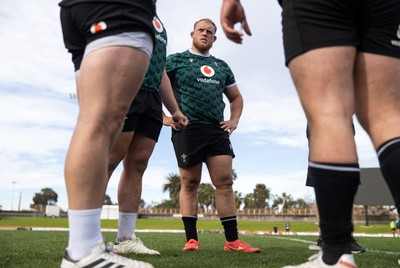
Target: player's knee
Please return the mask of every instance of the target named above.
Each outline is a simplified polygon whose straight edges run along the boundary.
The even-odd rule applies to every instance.
[[[182,190],[183,189],[187,191],[197,191],[200,181],[199,179],[195,178],[182,178],[181,183]]]
[[[226,179],[222,179],[214,183],[214,187],[215,186],[217,190],[228,190],[232,189],[233,181],[231,178],[224,178]]]
[[[145,171],[146,170],[148,165],[148,161],[145,159],[141,159],[143,160],[138,160],[135,164],[136,171],[140,174],[143,175]]]

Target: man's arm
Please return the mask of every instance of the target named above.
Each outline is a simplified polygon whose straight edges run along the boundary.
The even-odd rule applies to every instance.
[[[238,87],[235,85],[231,87],[227,89],[226,89],[224,93],[230,103],[230,119],[227,121],[220,122],[221,128],[225,130],[226,131],[230,132],[230,135],[236,129],[243,110],[243,98],[240,92]]]
[[[178,105],[174,96],[170,81],[167,74],[165,70],[163,72],[163,76],[159,91],[162,101],[167,109],[171,114],[175,125],[174,129],[179,130],[177,129],[182,129],[186,127],[188,123],[188,119],[181,111]]]

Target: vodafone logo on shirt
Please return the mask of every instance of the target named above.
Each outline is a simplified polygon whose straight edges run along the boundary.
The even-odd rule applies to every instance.
[[[214,76],[215,72],[213,68],[207,65],[202,65],[204,66],[200,67],[201,72],[206,78],[199,78],[198,76],[197,80],[198,82],[205,83],[215,84],[219,85],[220,83],[220,81],[209,78],[213,76]]]
[[[207,65],[202,65],[200,69],[202,74],[207,77],[212,77],[215,73],[214,69],[211,67]]]
[[[162,33],[164,29],[163,30],[163,26],[162,24],[158,18],[154,17],[152,22],[155,29],[158,33]]]
[[[103,21],[100,22],[92,24],[91,28],[90,29],[91,33],[94,34],[102,31],[107,29],[107,26],[105,22]]]

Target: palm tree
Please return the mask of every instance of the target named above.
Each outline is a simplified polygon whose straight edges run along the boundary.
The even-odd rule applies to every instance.
[[[215,191],[214,187],[209,183],[202,183],[199,185],[198,196],[198,201],[201,207],[202,206],[204,209],[205,213],[208,213],[208,208],[212,205],[214,201]]]
[[[306,209],[310,207],[310,204],[305,201],[307,200],[300,198],[299,198],[295,201],[294,202],[294,207],[302,209]]]
[[[179,206],[179,196],[181,185],[181,179],[179,175],[175,173],[169,173],[167,177],[166,176],[167,181],[168,182],[163,185],[163,192],[165,192],[169,191],[169,196],[174,207],[178,208]]]
[[[243,200],[244,204],[245,204],[244,208],[247,209],[251,208],[255,208],[255,202],[253,193],[249,193],[247,194],[246,194]]]
[[[235,199],[235,205],[236,209],[240,209],[240,207],[243,202],[244,198],[242,197],[242,193],[237,191],[234,191]]]
[[[283,192],[282,195],[283,201],[284,199],[284,204],[283,208],[287,209],[288,208],[292,208],[293,206],[294,201],[292,196],[291,195],[286,193],[287,192]]]
[[[273,203],[272,208],[281,210],[283,209],[292,208],[295,203],[294,202],[293,197],[285,192],[284,193],[283,191],[282,196],[275,195]]]
[[[266,208],[268,205],[267,200],[269,200],[270,196],[270,189],[265,186],[267,185],[263,184],[256,184],[256,185],[253,191],[253,195],[255,203],[256,208]]]
[[[113,205],[112,201],[109,195],[107,194],[105,194],[105,196],[104,200],[103,205]]]
[[[237,178],[237,174],[235,170],[236,169],[232,169],[232,178],[234,182]]]

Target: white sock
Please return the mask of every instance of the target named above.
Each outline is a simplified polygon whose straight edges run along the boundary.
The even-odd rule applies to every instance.
[[[69,236],[68,247],[69,253],[71,258],[75,260],[79,260],[89,255],[92,248],[99,243],[104,241],[101,232],[101,226],[100,222],[101,212],[101,208],[96,209],[84,210],[68,210],[69,230]]]
[[[118,226],[118,230],[117,237],[116,241],[119,242],[129,239],[134,235],[136,222],[137,217],[137,213],[121,212],[119,212]]]

